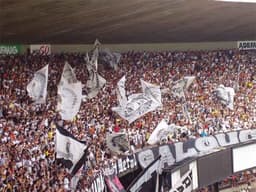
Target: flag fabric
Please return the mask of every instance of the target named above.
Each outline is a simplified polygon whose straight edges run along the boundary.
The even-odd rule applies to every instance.
[[[220,101],[223,104],[228,108],[232,110],[234,109],[234,99],[235,93],[234,89],[230,87],[226,87],[223,85],[219,85],[217,89],[216,88],[215,93],[217,97]]]
[[[168,191],[171,192],[181,192],[179,191],[186,192],[191,192],[193,189],[193,184],[192,173],[192,169],[187,172],[187,173],[183,175],[179,181],[173,186],[171,190]]]
[[[65,83],[61,86],[58,87],[58,102],[57,109],[59,112],[63,120],[73,120],[73,119],[78,112],[79,111],[82,99],[82,86],[81,82],[78,81],[77,83],[70,83],[72,84]]]
[[[117,84],[117,91],[116,89],[117,94],[117,98],[119,102],[120,107],[121,106],[125,106],[127,104],[127,100],[125,88],[125,83],[126,79],[124,75],[119,81]]]
[[[108,190],[111,192],[126,192],[126,190],[124,188],[117,175],[113,175],[109,176],[105,176],[105,180],[107,185]]]
[[[167,138],[167,135],[171,132],[173,131],[170,128],[169,130],[169,126],[165,120],[163,119],[157,126],[152,133],[149,138],[147,142],[148,144],[153,145],[159,143],[162,139]]]
[[[142,82],[143,91],[146,91],[142,93],[133,94],[128,97],[128,99],[127,103],[123,106],[113,107],[112,110],[119,114],[122,118],[127,120],[130,124],[131,123],[140,117],[147,113],[156,109],[157,108],[162,106],[162,104],[160,100],[159,92],[161,96],[161,93],[160,88],[159,86],[155,87],[146,87],[148,86],[144,84],[143,85],[144,81],[140,81]]]
[[[142,191],[142,190],[146,192],[146,191],[151,191],[155,190],[154,188],[150,190],[147,188],[149,187],[144,187],[142,186],[146,186],[147,183],[154,183],[149,181],[153,179],[155,179],[156,181],[157,173],[162,173],[161,166],[161,155],[160,155],[152,162],[136,177],[129,186],[128,185],[127,191],[132,192],[137,192]]]
[[[171,89],[172,94],[177,97],[180,98],[185,98],[184,90],[185,84],[184,80],[182,79],[179,80],[175,82],[174,81],[174,85]]]
[[[183,79],[185,83],[184,88],[186,90],[187,90],[195,79],[195,76],[185,76]]]
[[[46,65],[46,66],[36,72],[35,73],[33,78],[29,84],[27,86],[27,90],[28,94],[32,99],[34,101],[37,103],[45,103],[47,94],[48,75],[48,65]]]
[[[97,38],[94,43],[94,47],[92,56],[90,61],[93,65],[94,64],[96,72],[98,69],[98,64],[99,50],[100,43]]]
[[[153,100],[156,105],[158,106],[162,106],[162,102],[160,86],[155,85],[147,82],[141,79],[142,90],[144,94],[145,95]]]
[[[82,142],[78,140],[70,133],[66,130],[60,127],[58,127],[57,129],[56,127],[55,145],[55,149],[57,162],[61,164],[68,169],[70,173],[74,176],[84,163],[86,158],[87,152],[88,147]]]
[[[116,52],[112,52],[107,48],[106,48],[102,50],[101,49],[100,56],[101,54],[100,59],[101,59],[106,63],[110,65],[114,70],[117,70],[118,68],[118,63],[119,63],[121,58],[121,54]]]
[[[65,63],[62,74],[61,79],[59,85],[60,86],[61,86],[65,83],[77,83],[78,81],[75,74],[74,69],[67,63],[69,62],[65,62]]]
[[[192,83],[195,79],[195,76],[186,76],[181,79],[175,82],[174,81],[174,85],[171,89],[173,95],[177,97],[182,98],[182,97],[185,98],[185,96],[184,91],[187,90]]]
[[[129,150],[129,144],[128,139],[125,133],[110,133],[112,134],[107,134],[106,139],[107,146],[111,151],[119,154],[123,154]]]
[[[99,75],[95,69],[93,69],[92,65],[88,64],[90,65],[87,65],[87,69],[89,73],[89,79],[87,80],[86,87],[88,88],[88,92],[87,96],[89,99],[95,97],[101,89],[106,83],[106,79],[105,79],[101,76]]]

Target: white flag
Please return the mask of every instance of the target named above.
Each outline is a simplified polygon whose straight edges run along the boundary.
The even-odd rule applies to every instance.
[[[127,137],[125,133],[113,133],[111,134],[107,134],[106,139],[107,147],[112,151],[119,154],[123,154],[129,150],[129,143]]]
[[[144,86],[146,85],[141,85],[145,87],[142,89],[146,91],[142,93],[133,94],[128,97],[128,100],[125,106],[123,106],[113,107],[112,110],[116,112],[123,118],[127,120],[131,123],[140,117],[149,112],[154,110],[159,107],[163,105],[162,104],[159,100],[161,96],[159,97],[158,93],[162,94],[161,93],[160,88],[159,86],[157,91],[154,86],[152,89],[149,87]]]
[[[73,175],[77,174],[76,173],[81,167],[84,163],[86,155],[86,151],[87,147],[85,144],[78,140],[70,133],[66,130],[62,128],[57,128],[56,130],[55,143],[56,159],[58,159],[65,167],[69,169],[70,173]]]
[[[235,93],[234,89],[230,87],[226,87],[223,85],[219,85],[217,89],[215,91],[217,97],[220,101],[222,104],[226,105],[226,107],[232,110],[234,109],[234,99]]]
[[[95,68],[96,67],[91,64],[87,64],[87,69],[89,73],[89,79],[87,81],[86,86],[89,90],[88,94],[88,98],[92,98],[96,96],[102,87],[106,84],[106,80],[101,76],[98,74]]]
[[[173,87],[171,88],[173,95],[178,97],[180,98],[184,97],[185,99],[185,96],[184,91],[187,90],[194,80],[195,78],[195,76],[186,76],[181,79],[175,82]]]
[[[193,189],[193,182],[192,173],[192,169],[187,172],[187,173],[183,175],[179,181],[173,186],[171,190],[168,191],[171,192],[180,192],[178,191],[187,192],[191,192]]]
[[[99,50],[100,43],[97,38],[94,43],[94,47],[92,56],[90,62],[94,65],[96,72],[98,69],[98,64]]]
[[[45,103],[47,94],[48,75],[48,65],[46,65],[46,66],[39,70],[35,73],[33,78],[29,84],[27,86],[27,91],[29,96],[37,103]]]
[[[163,119],[157,126],[152,133],[149,138],[147,142],[148,144],[153,145],[159,143],[162,139],[167,138],[167,135],[171,132],[172,132],[169,128],[169,127],[165,120]]]
[[[174,85],[171,89],[173,95],[179,98],[183,98],[181,97],[185,98],[184,89],[185,85],[185,81],[182,79],[179,80],[175,82],[174,81]]]
[[[195,79],[195,76],[186,76],[182,79],[184,79],[185,83],[184,89],[187,90]]]
[[[125,83],[126,79],[124,75],[119,81],[117,84],[117,91],[116,89],[117,94],[117,98],[119,102],[120,107],[121,106],[125,106],[127,102],[127,100],[125,88]]]
[[[59,85],[60,86],[61,86],[65,83],[76,83],[78,81],[76,77],[75,73],[73,69],[68,63],[69,62],[65,62],[65,63],[62,74],[61,79]]]
[[[82,97],[82,86],[81,82],[78,81],[77,83],[70,83],[72,84],[65,83],[61,86],[58,87],[58,101],[57,110],[59,111],[62,118],[62,119],[67,120],[72,120],[78,112],[80,108]]]
[[[113,68],[115,69],[113,70],[117,70],[118,68],[118,63],[119,63],[121,58],[121,54],[116,52],[112,52],[107,48],[106,48],[102,50],[101,53],[101,59],[103,60],[107,63]]]
[[[154,85],[145,81],[144,81],[141,79],[142,90],[145,95],[150,98],[155,102],[157,106],[162,106],[161,95],[161,93],[160,86]]]

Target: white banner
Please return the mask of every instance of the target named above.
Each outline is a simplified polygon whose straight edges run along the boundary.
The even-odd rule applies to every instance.
[[[153,85],[151,84],[145,84],[145,81],[142,80],[141,83],[142,83],[143,91],[146,91],[142,93],[133,94],[128,97],[128,100],[125,106],[123,106],[113,107],[112,110],[116,112],[123,118],[127,120],[131,123],[140,117],[149,112],[154,110],[159,107],[162,106],[161,99],[161,94],[160,87],[158,86],[153,86],[151,87],[146,85]],[[160,92],[160,97],[159,95]]]
[[[256,41],[238,41],[237,44],[237,48],[240,50],[255,50],[256,48]]]
[[[220,101],[222,104],[226,105],[226,107],[232,110],[234,109],[234,99],[235,93],[234,89],[230,87],[226,87],[223,85],[219,85],[217,89],[215,91],[217,97]]]
[[[181,178],[174,186],[169,192],[191,192],[193,189],[193,184],[192,173],[192,169],[190,170],[185,174],[181,177]]]
[[[73,120],[73,119],[78,112],[80,108],[82,97],[82,86],[81,82],[76,82],[78,83],[73,83],[69,84],[65,83],[61,86],[58,87],[58,101],[57,110],[59,111],[62,118],[62,119],[67,120]]]
[[[49,44],[39,44],[35,45],[30,45],[30,52],[33,53],[38,53],[42,55],[50,55],[51,53],[51,45]]]
[[[48,65],[46,65],[46,66],[36,72],[35,73],[33,78],[29,84],[27,86],[27,90],[28,94],[32,99],[34,101],[37,103],[45,103],[47,94],[48,75]]]

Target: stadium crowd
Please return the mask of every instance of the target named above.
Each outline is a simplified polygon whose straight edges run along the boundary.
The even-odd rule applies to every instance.
[[[56,125],[61,125],[79,139],[91,144],[88,155],[88,160],[81,172],[80,180],[76,191],[86,191],[95,175],[116,158],[119,154],[112,154],[106,145],[106,132],[124,132],[128,134],[132,153],[148,145],[146,142],[151,133],[160,121],[164,118],[170,123],[187,127],[186,131],[179,134],[169,134],[167,143],[185,140],[189,137],[198,137],[212,134],[216,132],[241,129],[255,128],[256,122],[256,56],[255,51],[219,50],[217,51],[158,52],[132,52],[123,53],[118,69],[114,70],[106,66],[99,65],[99,72],[108,82],[95,98],[83,101],[79,112],[73,121],[63,121],[56,110],[57,100],[57,87],[65,61],[75,68],[76,78],[86,84],[88,75],[84,60],[84,54],[74,53],[52,54],[48,56],[27,53],[22,55],[0,55],[0,187],[6,191],[29,191],[33,192],[42,191],[69,191],[71,178],[68,172],[55,161],[54,137]],[[126,74],[126,87],[127,95],[141,92],[140,78],[151,83],[160,85],[163,89],[171,86],[172,82],[181,78],[185,75],[193,75],[197,78],[185,94],[191,121],[188,121],[182,110],[181,100],[168,93],[162,95],[163,107],[145,115],[131,124],[124,120],[110,109],[118,104],[115,90],[118,80]],[[35,105],[27,95],[26,88],[34,73],[47,64],[49,64],[48,96],[45,104]],[[212,92],[220,84],[236,88],[234,110],[230,110],[217,101]],[[86,94],[86,88],[82,91]]]

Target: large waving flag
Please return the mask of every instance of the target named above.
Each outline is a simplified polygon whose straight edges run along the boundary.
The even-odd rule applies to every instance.
[[[122,105],[120,105],[117,107],[113,107],[112,110],[118,113],[122,118],[126,119],[130,123],[131,123],[140,117],[147,113],[156,109],[157,108],[162,106],[161,100],[161,96],[159,96],[159,92],[161,95],[160,87],[158,86],[148,86],[153,84],[144,83],[146,82],[142,80],[141,82],[142,84],[143,93],[139,93],[130,95],[126,104]]]
[[[162,101],[160,100],[162,100],[160,87],[156,85],[149,83],[141,79],[142,90],[145,96],[149,97],[153,100],[156,105],[160,106],[162,105]]]
[[[56,156],[57,162],[63,164],[67,169],[68,167],[69,171],[72,175],[75,175],[76,173],[81,167],[84,163],[86,159],[87,151],[88,147],[87,146],[84,142],[78,140],[70,133],[66,130],[62,128],[57,128],[56,131],[55,142],[55,146]]]
[[[33,78],[29,84],[27,86],[27,90],[28,94],[32,99],[34,101],[37,103],[45,103],[47,94],[48,75],[48,65],[46,65],[46,66],[36,72],[35,73]]]
[[[217,97],[220,101],[222,104],[226,105],[226,107],[232,110],[234,109],[234,99],[235,93],[234,89],[230,87],[226,87],[223,85],[219,85],[217,89],[216,88],[215,93]]]
[[[79,111],[82,99],[82,86],[81,82],[78,81],[77,83],[72,83],[70,84],[66,83],[59,87],[58,88],[58,102],[57,109],[59,112],[63,120],[73,120],[73,119],[78,112]]]
[[[78,81],[75,74],[74,69],[67,63],[69,62],[65,62],[65,63],[62,74],[61,79],[59,85],[60,86],[61,86],[65,83],[74,83],[78,82]]]

